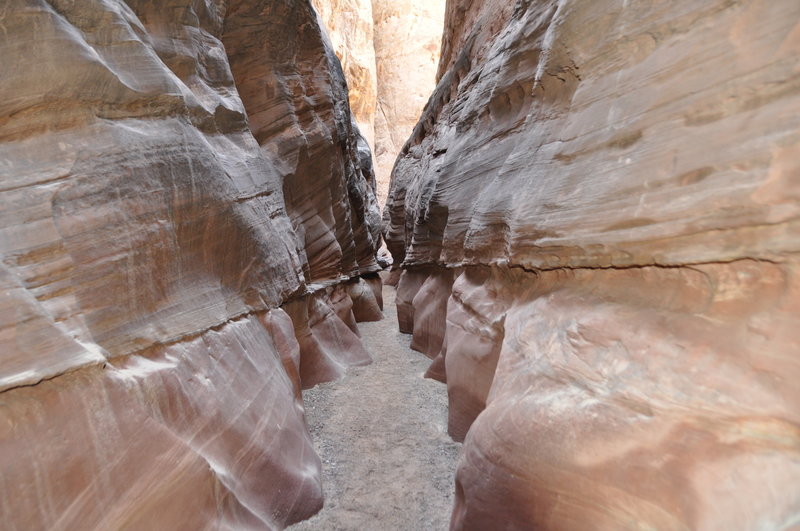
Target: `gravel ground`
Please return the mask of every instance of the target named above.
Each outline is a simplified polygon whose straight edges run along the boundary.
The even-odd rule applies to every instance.
[[[455,468],[461,445],[452,441],[446,433],[447,415],[446,386],[422,377],[431,360],[409,348],[410,337],[397,332],[394,288],[384,287],[385,317],[382,322],[359,324],[364,343],[375,359],[371,366],[351,369],[341,381],[324,384],[303,393],[307,420],[318,452],[323,462],[324,509],[313,518],[291,527],[292,531],[309,530],[448,530],[453,500]]]

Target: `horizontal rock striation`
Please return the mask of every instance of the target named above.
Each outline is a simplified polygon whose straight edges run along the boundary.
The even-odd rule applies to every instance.
[[[0,341],[1,442],[0,525],[3,529],[182,528],[278,529],[311,515],[322,506],[319,467],[304,420],[300,389],[339,375],[347,366],[370,362],[357,336],[356,320],[380,318],[376,254],[380,228],[369,149],[353,124],[342,71],[308,2],[297,0],[187,1],[11,0],[2,7],[0,54],[4,57],[0,104]]]
[[[386,211],[386,239],[396,263],[403,262],[397,297],[401,330],[414,334],[412,345],[435,359],[428,374],[448,384],[451,435],[466,443],[457,475],[453,529],[520,528],[565,529],[790,529],[800,513],[800,375],[797,291],[799,238],[796,158],[800,155],[800,87],[797,83],[800,9],[792,2],[596,2],[564,0],[539,2],[448,2],[440,81],[396,165]]]

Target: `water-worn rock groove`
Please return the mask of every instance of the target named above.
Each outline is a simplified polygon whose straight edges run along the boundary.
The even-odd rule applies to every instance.
[[[304,393],[306,415],[316,448],[323,462],[324,509],[312,519],[294,526],[293,530],[344,530],[361,529],[426,530],[447,529],[453,501],[453,479],[460,445],[447,436],[446,387],[422,376],[430,360],[409,348],[410,337],[397,331],[394,287],[385,286],[385,319],[379,322],[358,324],[364,343],[375,360],[370,366],[351,369],[344,379],[318,386]]]

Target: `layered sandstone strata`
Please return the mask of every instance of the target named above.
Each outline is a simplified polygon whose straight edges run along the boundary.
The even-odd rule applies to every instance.
[[[313,514],[322,504],[319,467],[303,417],[300,388],[340,374],[343,367],[370,361],[358,340],[350,295],[357,301],[361,318],[379,316],[374,277],[379,227],[370,154],[351,117],[343,73],[309,3],[300,0],[207,2],[11,0],[4,5],[0,38],[4,82],[0,87],[0,255],[0,391],[3,397],[0,495],[3,529],[132,528],[279,528]]]
[[[457,477],[453,528],[634,529],[787,529],[798,523],[800,473],[800,316],[797,291],[800,205],[797,180],[800,153],[799,8],[795,2],[627,2],[570,0],[535,2],[449,2],[439,85],[396,166],[386,211],[387,241],[396,263],[403,262],[397,300],[402,329],[414,333],[414,345],[436,359],[428,374],[447,382],[450,401],[450,432],[466,442]]]

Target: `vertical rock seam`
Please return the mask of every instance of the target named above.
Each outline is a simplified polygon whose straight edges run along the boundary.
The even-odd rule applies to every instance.
[[[452,529],[792,529],[800,523],[800,281],[800,195],[800,86],[797,75],[800,52],[800,5],[794,2],[544,0],[538,2],[449,0],[437,88],[395,166],[384,216],[386,242],[399,269],[397,306],[400,329],[413,334],[412,345],[433,359],[428,375],[448,384],[450,434],[465,443],[457,474]]]

